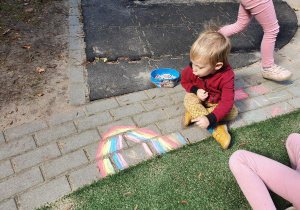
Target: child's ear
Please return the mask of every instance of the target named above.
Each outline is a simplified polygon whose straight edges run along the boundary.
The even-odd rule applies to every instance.
[[[222,68],[224,64],[222,63],[224,62],[217,62],[215,66],[215,70],[218,70]]]

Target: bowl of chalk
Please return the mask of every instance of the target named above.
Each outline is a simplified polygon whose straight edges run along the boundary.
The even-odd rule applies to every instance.
[[[179,79],[180,74],[179,73],[179,72],[173,69],[156,69],[151,72],[151,81],[155,87],[161,88],[162,87],[175,87]]]

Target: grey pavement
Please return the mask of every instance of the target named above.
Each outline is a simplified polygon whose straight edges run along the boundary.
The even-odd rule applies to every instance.
[[[193,125],[186,128],[180,127],[180,119],[184,112],[183,99],[185,92],[180,84],[173,88],[155,88],[91,102],[88,102],[88,91],[86,69],[82,62],[85,58],[83,35],[79,6],[80,2],[76,0],[69,0],[69,21],[70,41],[69,49],[70,79],[70,103],[78,108],[70,113],[62,113],[51,117],[50,121],[35,121],[0,131],[0,209],[31,209],[56,200],[61,197],[72,192],[81,187],[103,178],[97,168],[96,156],[100,140],[105,132],[112,126],[136,126],[140,128],[146,128],[164,136],[178,132],[191,143],[198,142],[206,138],[209,134]],[[235,69],[236,84],[237,96],[235,104],[239,110],[239,115],[235,120],[229,123],[229,128],[232,129],[248,125],[299,109],[300,105],[300,73],[299,69],[300,63],[300,34],[299,29],[288,44],[275,53],[275,59],[277,63],[293,72],[293,78],[284,82],[273,82],[262,78],[260,72],[260,63],[256,62],[246,67]],[[137,143],[124,148],[121,152],[125,153],[131,150],[140,151],[141,145]],[[286,0],[292,8],[300,8],[300,2],[296,0]],[[300,26],[300,12],[295,12]],[[248,94],[247,98],[240,97],[244,93]],[[140,159],[150,158],[143,154]],[[114,163],[113,168],[118,171]],[[211,142],[217,146],[217,142]]]

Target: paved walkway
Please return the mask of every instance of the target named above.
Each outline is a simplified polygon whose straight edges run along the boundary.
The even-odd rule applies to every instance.
[[[135,126],[151,130],[163,136],[173,133],[178,133],[192,143],[200,141],[210,135],[194,125],[183,129],[180,122],[184,109],[183,105],[184,89],[179,85],[174,88],[151,89],[89,103],[86,103],[86,86],[83,66],[77,65],[83,59],[83,41],[81,35],[80,13],[77,0],[69,0],[70,12],[69,20],[70,36],[70,103],[78,106],[77,110],[52,117],[49,121],[36,121],[7,129],[0,132],[0,209],[32,209],[56,199],[98,179],[102,178],[97,168],[97,163],[95,159],[100,141],[105,131],[109,130],[111,126]],[[289,44],[276,53],[276,62],[292,71],[293,78],[285,82],[277,83],[262,79],[258,62],[250,66],[235,70],[237,96],[235,105],[239,108],[239,116],[228,125],[230,129],[236,128],[271,118],[300,108],[300,33],[299,29]],[[289,5],[293,8],[300,8],[300,2],[296,0],[288,0]],[[126,142],[127,147],[124,147],[123,151],[139,147]],[[113,158],[109,158],[113,167],[117,171]],[[299,24],[300,12],[296,12]],[[244,93],[248,93],[248,97],[243,99]]]

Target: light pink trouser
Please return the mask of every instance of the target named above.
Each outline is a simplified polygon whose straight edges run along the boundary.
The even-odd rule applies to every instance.
[[[251,206],[255,210],[269,210],[276,209],[268,191],[267,188],[293,204],[296,209],[300,210],[300,134],[293,133],[289,136],[286,142],[286,146],[292,168],[286,166],[278,162],[263,156],[244,150],[239,150],[233,153],[229,161],[229,166],[241,189]]]
[[[243,31],[247,28],[251,21],[254,16],[262,27],[264,32],[264,35],[261,44],[262,67],[269,67],[274,64],[274,51],[276,39],[279,32],[279,26],[274,7],[272,0],[240,0],[240,5],[238,15],[237,22],[233,24],[225,26],[218,31],[225,36],[230,36],[238,33]]]

